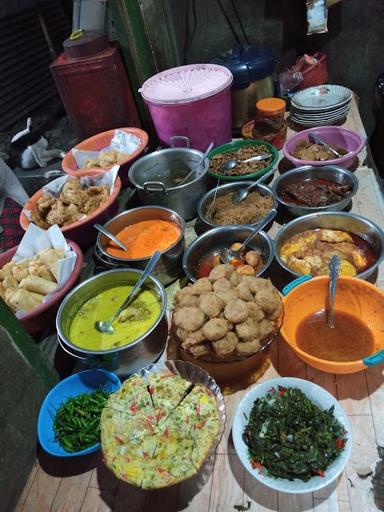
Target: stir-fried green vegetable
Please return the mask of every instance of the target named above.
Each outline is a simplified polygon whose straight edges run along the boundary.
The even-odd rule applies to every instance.
[[[108,393],[102,389],[90,393],[86,393],[70,398],[59,407],[55,415],[53,426],[56,438],[64,450],[71,452],[76,452],[87,448],[100,441],[100,416],[108,398]]]
[[[244,431],[243,438],[249,449],[250,460],[253,467],[270,476],[292,480],[296,478],[307,481],[314,475],[324,476],[325,470],[344,448],[347,438],[343,427],[333,415],[333,406],[328,410],[322,410],[314,404],[301,390],[294,388],[286,388],[279,386],[277,390],[273,388],[263,397],[255,401],[250,415],[249,422]]]

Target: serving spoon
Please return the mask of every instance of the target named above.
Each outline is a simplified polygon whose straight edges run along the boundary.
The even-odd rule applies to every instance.
[[[336,290],[336,286],[337,280],[339,276],[340,266],[340,259],[337,255],[333,255],[330,259],[328,263],[329,277],[330,277],[329,286],[329,298],[330,296],[329,310],[327,320],[328,325],[331,329],[335,327],[334,320],[334,303]]]
[[[309,142],[313,144],[319,144],[324,146],[325,147],[332,153],[337,157],[339,158],[346,155],[341,155],[340,153],[327,143],[320,138],[315,132],[309,132],[308,137]]]
[[[149,261],[143,272],[131,291],[126,299],[123,303],[110,319],[105,321],[96,321],[95,324],[96,329],[103,333],[113,334],[114,328],[112,324],[115,319],[119,316],[122,311],[126,309],[138,293],[141,287],[147,278],[154,268],[158,261],[161,255],[161,251],[156,251],[152,256]]]
[[[223,163],[220,167],[219,172],[224,173],[228,171],[233,169],[239,164],[247,163],[255,161],[260,161],[268,159],[272,157],[274,155],[270,154],[266,154],[262,155],[259,155],[249,158],[245,160],[239,160],[231,159]]]
[[[101,225],[99,224],[94,224],[94,228],[103,234],[111,240],[116,244],[123,250],[128,252],[128,247],[115,236],[111,233],[105,228]]]
[[[250,190],[267,179],[275,173],[275,169],[273,168],[266,173],[249,186],[245,188],[240,189],[232,194],[232,202],[236,204],[238,204],[244,200],[247,196]]]
[[[206,159],[208,154],[211,150],[213,148],[214,144],[215,143],[211,142],[203,155],[203,156],[199,162],[195,165],[193,169],[191,169],[189,173],[178,183],[178,187],[179,186],[183,184],[187,181],[188,181],[191,176],[196,172],[200,165],[202,165],[205,160]]]
[[[230,263],[233,259],[244,260],[242,253],[243,250],[246,246],[266,225],[275,217],[277,213],[276,209],[273,208],[265,218],[257,224],[255,228],[252,233],[251,233],[237,250],[230,249],[225,247],[220,249],[219,253],[221,261],[225,264]]]

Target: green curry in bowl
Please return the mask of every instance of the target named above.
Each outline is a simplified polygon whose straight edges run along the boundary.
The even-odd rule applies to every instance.
[[[104,321],[112,317],[134,287],[126,285],[107,289],[86,301],[78,310],[73,317],[69,330],[69,338],[73,344],[83,349],[100,351],[126,345],[136,340],[149,330],[161,313],[161,306],[158,295],[151,289],[143,289],[130,305],[125,309],[113,323],[114,333],[103,333],[96,329],[95,323],[100,320]]]

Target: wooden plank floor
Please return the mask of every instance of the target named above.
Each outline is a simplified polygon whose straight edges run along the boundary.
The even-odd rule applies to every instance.
[[[59,460],[40,454],[16,508],[16,512],[121,512],[173,512],[185,510],[191,512],[234,512],[234,505],[251,503],[251,511],[373,512],[378,509],[373,497],[370,478],[360,479],[355,472],[373,466],[377,458],[377,445],[384,446],[384,374],[381,366],[349,376],[326,374],[309,367],[295,356],[289,347],[279,339],[271,353],[271,364],[260,380],[267,380],[279,375],[304,378],[321,385],[337,398],[348,414],[353,430],[353,453],[347,468],[334,484],[313,494],[289,495],[272,491],[258,483],[246,472],[235,453],[231,437],[231,426],[236,406],[246,391],[242,390],[225,397],[227,409],[227,422],[224,435],[214,455],[194,478],[170,489],[150,492],[144,492],[118,481],[101,462],[99,454],[82,459]],[[353,211],[369,218],[384,227],[384,203],[373,171],[361,166],[365,155],[364,151],[360,156],[360,168],[355,171],[360,183],[359,192],[353,202]],[[355,102],[345,125],[364,133],[357,107]],[[384,268],[379,269],[376,284],[384,289]],[[275,223],[270,232],[272,237],[278,227]]]

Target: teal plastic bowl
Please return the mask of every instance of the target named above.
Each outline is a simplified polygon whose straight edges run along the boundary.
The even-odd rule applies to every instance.
[[[279,155],[278,150],[272,145],[270,143],[258,140],[247,140],[237,140],[217,147],[208,153],[208,158],[210,159],[216,155],[225,153],[231,151],[237,150],[242,147],[252,146],[256,147],[261,145],[265,145],[273,156],[270,164],[263,169],[253,173],[239,176],[226,176],[214,173],[208,168],[208,174],[216,179],[219,178],[222,182],[229,181],[234,181],[256,179],[262,176],[275,166],[278,161]]]
[[[93,369],[84,371],[74,374],[60,382],[49,392],[42,404],[40,409],[37,428],[39,441],[43,449],[51,455],[58,457],[73,457],[85,455],[92,453],[100,449],[100,443],[97,443],[83,450],[76,452],[66,452],[55,438],[55,434],[53,428],[53,421],[55,412],[67,399],[83,393],[90,393],[100,388],[110,393],[117,391],[121,385],[121,381],[114,373],[100,369]]]

